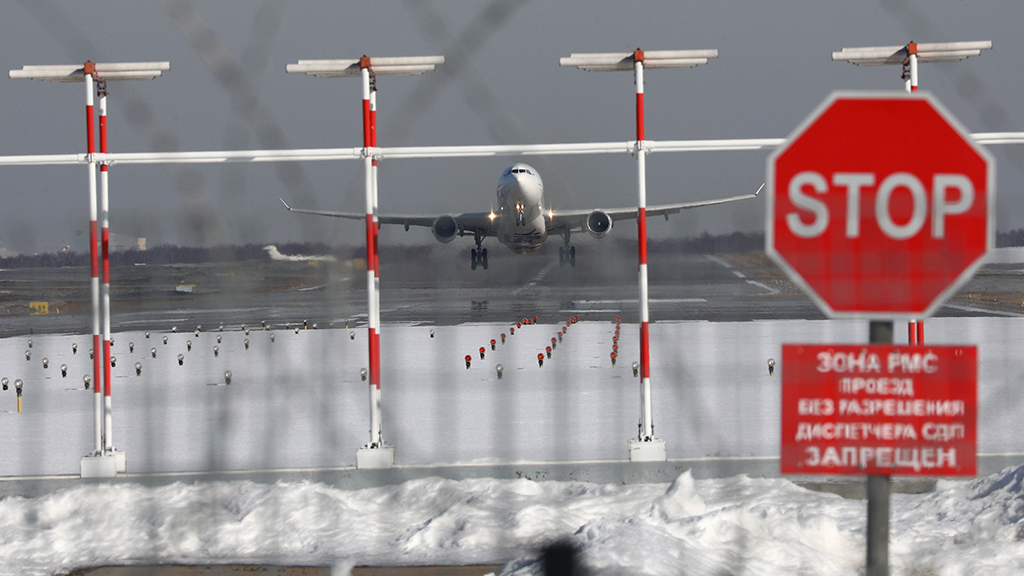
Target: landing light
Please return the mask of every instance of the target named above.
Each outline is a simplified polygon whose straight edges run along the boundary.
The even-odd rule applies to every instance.
[[[489,219],[493,221],[496,217],[496,215],[492,210],[489,214]]]

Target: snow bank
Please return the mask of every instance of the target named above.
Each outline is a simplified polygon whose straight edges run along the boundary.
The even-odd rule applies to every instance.
[[[507,563],[503,575],[540,575],[538,550],[547,543],[566,538],[579,552],[583,563],[596,574],[705,575],[731,574],[784,575],[855,575],[864,571],[866,502],[805,490],[784,479],[753,479],[745,476],[695,481],[687,471],[671,484],[624,485],[484,479],[453,481],[434,478],[411,481],[397,486],[348,491],[311,483],[263,485],[245,481],[146,488],[138,485],[95,485],[67,490],[36,499],[11,498],[0,501],[0,574],[48,574],[77,567],[102,564],[246,562],[305,565],[399,565]],[[930,494],[892,496],[891,559],[894,576],[928,574],[1019,574],[1024,568],[1024,498],[1024,466],[972,481],[943,482]]]

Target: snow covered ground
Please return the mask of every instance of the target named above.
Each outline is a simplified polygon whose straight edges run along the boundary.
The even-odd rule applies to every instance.
[[[802,489],[786,480],[739,477],[694,481],[686,474],[671,485],[600,485],[564,482],[422,479],[397,486],[348,491],[317,484],[210,483],[149,488],[131,484],[84,486],[33,499],[9,498],[0,501],[0,574],[49,573],[64,568],[115,562],[258,561],[309,564],[406,564],[506,562],[506,573],[536,574],[535,548],[556,537],[571,536],[587,564],[602,574],[854,574],[863,569],[865,504]],[[116,332],[114,381],[115,445],[127,454],[131,472],[352,466],[356,449],[368,440],[368,393],[358,374],[366,359],[365,330],[228,331],[195,333],[181,320],[179,333]],[[618,367],[610,367],[613,324],[583,322],[571,326],[542,369],[535,359],[563,324],[524,325],[511,336],[508,324],[441,327],[385,326],[382,334],[384,430],[401,464],[625,459],[627,439],[636,434],[639,394],[629,363],[638,357],[635,325],[623,325]],[[779,440],[779,377],[767,374],[766,361],[786,342],[865,342],[865,321],[768,321],[741,323],[680,322],[651,325],[655,433],[667,442],[669,459],[705,456],[777,456]],[[894,495],[891,554],[895,574],[1019,573],[1024,566],[1022,468],[971,481],[942,482],[932,495]],[[0,475],[73,474],[92,445],[92,392],[83,390],[82,376],[91,370],[88,336],[49,335],[0,339],[1,376],[24,380],[23,413],[17,414],[14,391],[0,392]],[[1023,453],[1021,433],[1024,320],[1013,318],[929,319],[926,337],[931,344],[976,343],[979,348],[979,453]],[[233,371],[232,385],[223,385],[224,370]]]
[[[865,502],[805,490],[784,479],[754,479],[743,476],[693,481],[688,472],[669,484],[621,485],[481,479],[457,481],[428,478],[395,486],[348,491],[313,483],[263,485],[247,482],[176,484],[159,488],[124,485],[83,486],[35,499],[10,498],[0,501],[0,574],[44,575],[80,566],[133,563],[253,563],[337,566],[337,574],[354,565],[413,565],[479,563],[506,563],[502,575],[540,575],[536,552],[543,544],[567,537],[594,574],[666,575],[862,575],[865,555]],[[941,482],[933,494],[892,496],[890,556],[893,575],[1012,575],[1024,571],[1024,467],[971,481]]]
[[[128,455],[129,471],[142,472],[354,466],[356,448],[369,441],[369,389],[358,370],[366,365],[366,329],[243,331],[239,328],[195,333],[181,321],[178,332],[126,332],[114,334],[114,445]],[[581,322],[571,326],[541,369],[536,359],[564,323],[523,326],[511,335],[509,324],[448,326],[385,326],[381,337],[383,352],[383,420],[385,439],[396,447],[398,464],[591,460],[624,460],[627,440],[637,434],[640,386],[629,365],[638,358],[637,326],[622,325],[618,366],[609,362],[615,323]],[[867,325],[861,321],[767,321],[738,323],[682,322],[651,325],[651,348],[655,434],[666,440],[669,459],[711,456],[778,456],[780,427],[780,377],[767,375],[767,358],[781,359],[780,346],[787,342],[857,343],[867,341]],[[89,338],[78,335],[35,336],[30,350],[27,336],[0,340],[0,377],[24,380],[23,413],[18,415],[13,387],[0,395],[0,435],[11,448],[0,452],[0,476],[78,473],[80,457],[93,449],[93,394],[83,388],[82,377],[91,371]],[[1024,371],[1024,318],[948,318],[928,320],[926,340],[931,344],[976,343],[979,348],[979,453],[1024,453],[1019,424],[1024,405],[1020,384]],[[224,386],[223,371],[233,372],[232,385]],[[498,381],[495,365],[502,363],[505,377]],[[62,379],[59,365],[68,365],[68,376]]]

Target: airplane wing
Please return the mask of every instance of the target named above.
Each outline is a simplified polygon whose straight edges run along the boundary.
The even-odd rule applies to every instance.
[[[411,226],[432,227],[439,218],[450,217],[454,219],[458,228],[468,235],[478,231],[482,236],[494,236],[495,232],[493,223],[498,217],[491,218],[490,213],[479,213],[448,214],[426,215],[422,214],[408,215],[377,215],[378,224],[395,224],[404,225],[407,231]],[[281,200],[287,210],[293,212],[365,221],[366,213],[339,212],[293,208],[282,199]]]
[[[683,210],[755,198],[763,188],[763,183],[755,193],[717,199],[671,204],[647,206],[646,211],[647,216],[664,216],[667,221],[669,214],[678,213]],[[596,210],[591,209],[587,210],[565,210],[553,211],[551,216],[548,220],[548,228],[549,232],[567,229],[571,231],[583,231],[586,219]],[[605,209],[597,210],[608,215],[612,221],[636,219],[638,214],[638,207],[628,208]]]

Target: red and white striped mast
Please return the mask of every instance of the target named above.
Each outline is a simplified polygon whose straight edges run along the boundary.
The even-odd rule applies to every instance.
[[[992,49],[992,41],[972,41],[968,42],[934,43],[922,43],[910,42],[904,46],[893,46],[845,48],[838,52],[832,52],[833,61],[847,61],[858,66],[901,65],[905,91],[915,94],[918,90],[918,62],[953,62],[980,55],[981,50]],[[913,345],[924,345],[924,320],[910,320],[908,324],[908,344]]]
[[[113,424],[111,367],[110,267],[109,258],[109,184],[108,163],[102,160],[99,164],[100,224],[100,261],[102,277],[100,287],[103,341],[103,363],[104,425],[104,454],[110,454],[116,451],[113,446]],[[96,79],[99,104],[99,150],[101,154],[107,154],[107,89],[106,80],[101,77]],[[118,465],[118,472],[127,472],[124,467]]]
[[[636,139],[634,151],[637,160],[638,208],[637,220],[638,236],[638,273],[640,316],[640,335],[641,417],[638,438],[629,440],[629,456],[631,461],[663,461],[667,459],[665,441],[654,437],[649,350],[649,324],[646,213],[646,170],[645,159],[648,152],[645,142],[644,123],[644,68],[690,68],[707,63],[709,58],[717,58],[718,50],[654,51],[645,51],[638,49],[631,53],[572,54],[567,58],[560,58],[560,66],[573,66],[590,71],[611,71],[630,70],[634,71],[636,90]]]
[[[287,66],[287,73],[301,73],[321,77],[337,77],[360,76],[362,83],[363,156],[365,177],[368,328],[370,423],[370,442],[358,450],[356,460],[357,468],[390,468],[394,463],[394,446],[386,444],[382,432],[379,270],[377,199],[376,81],[376,75],[398,75],[421,74],[434,70],[436,65],[444,64],[444,57],[371,58],[365,55],[357,60],[303,60]]]
[[[90,159],[88,167],[90,223],[90,244],[92,319],[92,344],[91,355],[93,359],[93,370],[95,445],[93,456],[101,456],[104,448],[103,434],[104,418],[103,383],[108,372],[103,370],[101,339],[101,301],[99,274],[100,265],[98,248],[97,183],[95,164],[92,159],[96,151],[94,102],[94,79],[95,71],[94,64],[90,61],[85,63],[83,77],[86,89],[87,129],[87,153]]]
[[[109,206],[107,161],[96,160],[96,144],[94,84],[98,84],[100,100],[99,111],[99,134],[100,154],[107,154],[106,81],[111,80],[143,80],[155,78],[170,68],[169,62],[123,63],[95,63],[88,61],[81,65],[25,66],[20,70],[10,70],[9,77],[62,82],[84,82],[86,90],[88,184],[89,188],[93,375],[94,401],[94,452],[82,458],[81,477],[109,477],[126,471],[126,455],[114,449],[112,441],[112,426],[110,338],[109,253]],[[99,195],[98,199],[96,165],[100,164]],[[97,219],[98,203],[102,228],[101,237]],[[103,273],[101,286],[100,269]]]

